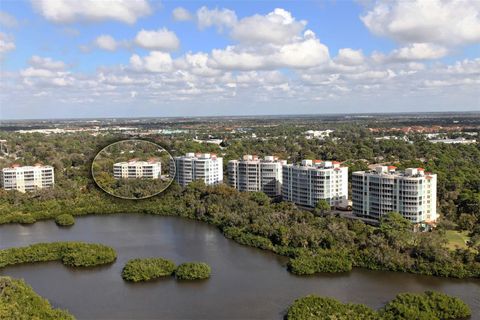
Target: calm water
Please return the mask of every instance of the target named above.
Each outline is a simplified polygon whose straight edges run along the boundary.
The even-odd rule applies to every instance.
[[[388,272],[377,272],[357,269],[347,274],[298,277],[288,273],[285,267],[286,259],[267,252],[239,245],[227,239],[215,228],[202,223],[179,218],[133,215],[79,217],[71,229],[58,228],[53,221],[38,222],[31,226],[11,225],[0,226],[0,248],[26,245],[39,242],[68,241],[72,240],[102,243],[114,247],[119,255],[115,264],[92,269],[73,270],[57,262],[52,262],[17,266],[0,269],[0,274],[24,279],[42,296],[49,299],[54,306],[67,309],[79,319],[281,319],[288,305],[296,298],[312,293],[334,297],[345,302],[363,303],[377,309],[400,292],[420,292],[426,290],[438,290],[461,298],[470,305],[474,313],[473,319],[480,319],[480,281],[449,279]],[[146,283],[134,284],[124,282],[120,276],[121,270],[126,261],[131,258],[152,256],[166,257],[178,263],[197,260],[207,262],[212,268],[212,277],[208,280],[197,282],[180,282],[170,278]]]

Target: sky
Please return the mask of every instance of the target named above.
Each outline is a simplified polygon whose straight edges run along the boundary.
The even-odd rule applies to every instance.
[[[480,111],[480,0],[417,0],[401,1],[383,0],[329,1],[177,1],[135,0],[1,0],[0,5],[0,119],[11,119],[182,116],[251,115],[453,111]]]

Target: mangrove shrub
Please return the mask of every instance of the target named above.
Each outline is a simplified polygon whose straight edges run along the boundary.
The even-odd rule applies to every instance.
[[[132,259],[127,262],[122,271],[122,278],[125,280],[134,282],[145,281],[165,276],[170,276],[174,273],[175,269],[175,264],[171,261],[166,259],[158,258],[147,258],[143,259]]]
[[[178,266],[175,272],[176,278],[182,280],[188,280],[205,279],[210,277],[211,271],[210,266],[205,263],[201,262],[190,262],[188,263],[184,263]]]
[[[64,265],[75,267],[90,267],[110,263],[116,260],[116,253],[114,249],[105,245],[80,242],[54,242],[50,243],[39,243],[24,247],[12,248],[4,249],[0,250],[0,268],[5,266],[23,263],[29,263],[60,260]]]
[[[63,214],[56,216],[55,219],[56,224],[60,226],[70,226],[74,224],[75,222],[74,217],[70,214]]]
[[[33,289],[22,280],[18,280],[7,277],[0,277],[0,319],[9,320],[51,319],[60,320],[72,320],[75,318],[66,311],[53,308],[48,301],[34,292]]]

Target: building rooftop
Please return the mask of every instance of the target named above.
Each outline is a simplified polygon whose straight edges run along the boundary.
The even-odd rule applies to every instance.
[[[430,177],[435,175],[429,172],[425,172],[425,168],[408,168],[402,171],[396,171],[397,167],[393,166],[377,166],[374,170],[364,171],[359,171],[353,172],[353,174],[357,173],[361,174],[365,173],[372,174],[385,175],[394,176],[417,177],[421,177],[425,176]]]

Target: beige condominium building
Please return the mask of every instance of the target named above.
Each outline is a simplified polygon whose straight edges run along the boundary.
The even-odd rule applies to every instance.
[[[24,193],[24,192],[31,191],[38,189],[48,188],[54,186],[54,168],[51,166],[45,166],[37,163],[35,166],[25,166],[13,165],[7,168],[3,168],[1,174],[1,184],[4,190],[17,190]]]
[[[310,160],[303,160],[300,165],[290,164],[283,165],[282,194],[283,200],[290,201],[298,205],[308,207],[315,207],[320,200],[324,199],[333,207],[344,208],[348,206],[348,167],[341,166],[340,162],[334,161]]]
[[[161,162],[155,159],[151,159],[148,161],[139,161],[135,159],[124,162],[114,163],[113,168],[114,178],[118,179],[122,178],[127,179],[137,178],[150,179],[156,179],[160,178],[161,174]]]
[[[273,197],[281,195],[282,175],[282,166],[286,164],[286,161],[280,160],[276,157],[272,156],[267,156],[261,159],[254,155],[244,155],[242,160],[232,160],[228,162],[228,184],[240,191],[261,191],[269,196]]]
[[[182,186],[185,186],[193,181],[199,180],[203,181],[207,185],[215,185],[223,182],[223,158],[218,157],[214,154],[204,153],[186,153],[185,156],[179,156],[175,157],[170,161],[174,162],[170,165],[171,175],[175,174],[175,181]]]
[[[371,171],[360,171],[352,173],[352,197],[353,213],[359,216],[366,217],[378,220],[384,215],[393,211],[398,212],[414,223],[431,223],[437,221],[436,202],[437,174],[425,173],[423,168],[409,168],[404,171],[397,171],[395,166],[379,166]]]

